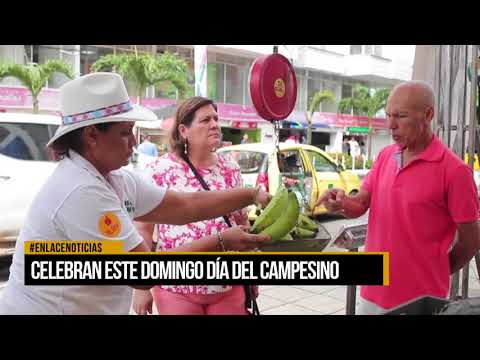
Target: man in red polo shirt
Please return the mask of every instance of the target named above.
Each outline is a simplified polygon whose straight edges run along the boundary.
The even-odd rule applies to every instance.
[[[421,296],[448,297],[450,275],[468,263],[480,247],[479,231],[477,223],[479,206],[477,191],[471,169],[432,133],[431,124],[434,114],[434,92],[428,84],[417,81],[409,81],[396,86],[391,93],[386,106],[387,121],[395,144],[385,147],[380,153],[373,167],[362,183],[361,191],[356,196],[346,196],[343,190],[332,189],[321,196],[316,206],[323,204],[331,212],[343,213],[346,217],[353,218],[361,216],[370,208],[365,251],[384,251],[390,253],[390,286],[362,286],[359,314],[381,314],[394,307]],[[458,241],[453,245],[454,236],[458,229]]]

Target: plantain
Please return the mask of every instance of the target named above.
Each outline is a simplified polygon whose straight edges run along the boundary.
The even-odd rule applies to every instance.
[[[307,216],[303,214],[300,214],[298,219],[297,226],[314,232],[316,233],[318,230],[318,225],[311,219]]]
[[[293,240],[292,234],[291,236],[289,232],[288,234],[287,234],[279,240],[284,241],[289,241]]]
[[[259,233],[269,235],[274,241],[282,239],[285,236],[294,228],[298,220],[300,209],[298,201],[296,195],[292,192],[287,192],[288,196],[288,205],[281,215],[274,223]]]
[[[251,233],[258,233],[265,229],[274,223],[282,214],[285,210],[287,206],[288,202],[288,192],[286,188],[282,185],[278,189],[273,197],[267,206],[263,211],[257,218],[254,223],[251,229]]]

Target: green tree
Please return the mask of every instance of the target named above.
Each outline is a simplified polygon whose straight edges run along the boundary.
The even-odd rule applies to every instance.
[[[74,73],[71,65],[63,60],[57,59],[53,59],[39,65],[34,64],[30,65],[25,65],[9,63],[0,63],[0,79],[7,77],[13,77],[18,79],[30,92],[32,96],[33,109],[33,113],[38,114],[39,108],[38,98],[39,94],[46,83],[54,73],[62,73],[70,79],[74,79]]]
[[[367,116],[368,118],[368,148],[367,157],[370,161],[372,157],[372,119],[377,113],[379,111],[385,108],[387,100],[391,90],[386,88],[378,89],[372,94],[369,88],[359,84],[354,87],[352,97],[341,99],[338,105],[338,112],[349,114]]]
[[[188,91],[188,67],[186,62],[178,56],[168,52],[161,55],[145,54],[138,54],[135,48],[135,54],[112,54],[106,55],[100,58],[93,64],[91,68],[93,72],[104,71],[112,71],[118,73],[131,83],[133,83],[136,89],[137,103],[140,104],[142,96],[147,88],[168,81],[177,90],[181,99]]]
[[[311,144],[312,140],[312,120],[315,110],[319,110],[320,104],[326,101],[329,101],[335,103],[336,101],[335,95],[329,90],[320,91],[315,93],[312,97],[310,101],[309,108],[306,114],[307,122],[308,126],[307,131],[307,144]]]

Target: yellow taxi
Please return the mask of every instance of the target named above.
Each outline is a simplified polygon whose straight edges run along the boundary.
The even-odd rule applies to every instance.
[[[312,209],[316,203],[319,196],[326,190],[330,188],[343,188],[347,194],[354,194],[360,190],[360,178],[354,172],[346,171],[339,165],[325,152],[317,147],[304,144],[295,144],[279,143],[280,154],[277,155],[276,145],[272,143],[253,143],[229,146],[218,149],[218,152],[229,157],[238,163],[241,169],[244,186],[250,187],[259,186],[273,195],[281,182],[287,183],[296,192],[305,213],[312,215],[317,215],[327,212],[323,206]],[[252,207],[249,216],[251,220],[255,218],[255,211]]]

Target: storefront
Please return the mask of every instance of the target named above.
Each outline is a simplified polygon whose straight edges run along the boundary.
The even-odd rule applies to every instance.
[[[342,152],[342,143],[345,136],[354,137],[359,144],[363,143],[366,147],[367,142],[369,121],[367,116],[356,116],[343,114],[315,112],[312,117],[312,144],[321,148],[329,152]],[[386,119],[382,118],[372,118],[372,125],[373,129],[372,136],[372,151],[374,155],[382,148],[390,143],[390,139]],[[289,131],[292,133],[302,131],[305,135],[305,140],[308,126],[305,112],[294,111],[288,118],[285,124],[291,124]]]
[[[273,124],[259,117],[252,106],[217,103],[224,144],[240,144],[244,139],[248,142],[259,142],[265,143],[277,141]],[[352,135],[366,143],[366,137],[368,129],[368,118],[364,116],[356,116],[341,114],[315,112],[312,118],[312,144],[330,152],[342,152],[342,140],[345,135]],[[163,120],[162,126],[158,126],[154,132],[160,147],[166,148],[168,131],[173,123],[172,119],[176,108],[177,101],[173,99],[149,98],[141,100],[141,104],[157,113],[159,118]],[[29,91],[22,87],[0,87],[0,107],[10,111],[32,112],[32,100]],[[305,112],[294,111],[282,124],[280,131],[280,141],[284,141],[295,135],[299,142],[306,142],[308,125]],[[374,130],[372,148],[374,155],[383,147],[390,143],[386,119],[374,118],[372,124]],[[59,102],[58,95],[58,89],[43,89],[39,97],[41,113],[58,113]],[[131,101],[135,102],[136,98],[131,97]]]
[[[222,130],[222,139],[225,145],[232,145],[239,144],[243,142],[251,143],[260,142],[270,142],[268,134],[273,133],[273,126],[268,122],[258,116],[253,107],[234,104],[217,103],[218,113]],[[269,127],[272,129],[269,131]]]

